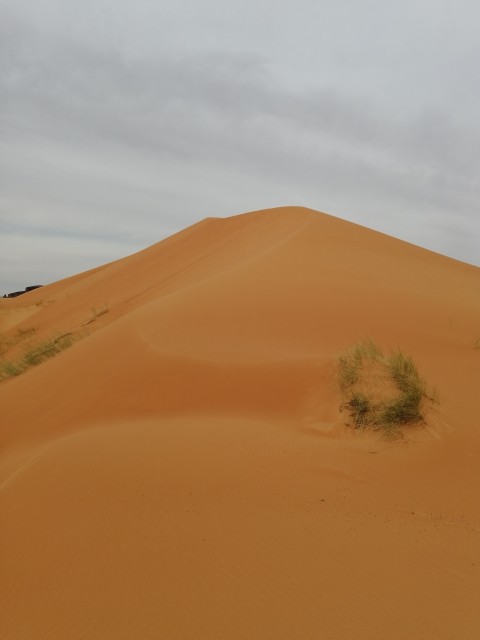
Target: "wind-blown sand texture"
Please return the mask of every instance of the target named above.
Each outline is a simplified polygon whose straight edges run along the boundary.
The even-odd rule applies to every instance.
[[[477,640],[480,636],[480,360],[480,269],[309,209],[287,207],[201,222],[137,254],[0,303],[0,332],[9,345],[2,358],[16,359],[27,340],[32,342],[69,332],[82,338],[52,359],[0,384],[1,438],[1,635],[3,639],[273,639],[428,639]],[[405,440],[399,443],[347,426],[336,382],[336,358],[341,351],[368,335],[384,349],[400,347],[413,357],[420,371],[438,391],[440,403],[429,410],[424,427],[408,428]]]

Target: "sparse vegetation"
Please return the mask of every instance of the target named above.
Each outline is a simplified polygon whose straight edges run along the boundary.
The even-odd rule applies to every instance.
[[[18,364],[7,361],[1,363],[0,372],[0,380],[3,380],[5,378],[16,376],[22,373],[24,369]]]
[[[339,376],[339,381],[342,391],[345,391],[352,387],[358,380],[360,376],[361,367],[364,360],[377,360],[382,357],[382,353],[375,343],[370,339],[358,343],[347,352],[339,356],[340,371]]]
[[[349,411],[356,428],[370,427],[381,430],[390,435],[400,436],[402,426],[423,422],[422,405],[426,399],[434,400],[427,395],[425,382],[421,377],[412,358],[400,351],[396,351],[386,356],[372,340],[368,339],[353,346],[350,350],[339,357],[339,386],[344,398],[343,407]]]
[[[108,313],[109,309],[105,303],[101,308],[92,308],[92,316],[86,321],[81,324],[82,327],[87,325],[93,322],[99,317],[107,313]]]
[[[18,354],[22,342],[26,343],[22,357],[4,359],[0,359],[0,382],[8,378],[20,375],[33,366],[36,366],[51,358],[72,345],[75,341],[84,337],[85,333],[82,328],[108,312],[110,310],[105,303],[101,308],[93,308],[91,317],[74,330],[59,335],[54,338],[35,343],[28,340],[35,334],[36,328],[20,329],[14,334],[9,336],[0,336],[0,356],[7,358],[11,348],[14,354]]]
[[[35,333],[36,329],[32,327],[30,328],[26,328],[18,329],[15,334],[8,337],[4,336],[0,336],[0,355],[2,355],[8,351],[12,347],[18,344],[26,339],[30,337]]]
[[[353,393],[351,398],[349,402],[349,407],[351,410],[354,421],[357,426],[363,426],[368,424],[368,420],[370,413],[371,415],[372,407],[371,402],[367,396],[361,393]]]
[[[45,341],[34,345],[30,345],[20,360],[16,362],[4,361],[0,361],[0,380],[19,375],[23,373],[32,366],[35,366],[56,355],[73,344],[75,338],[72,334],[68,333],[59,336],[54,339]]]

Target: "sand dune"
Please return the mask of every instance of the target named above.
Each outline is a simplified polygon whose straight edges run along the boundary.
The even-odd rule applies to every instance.
[[[73,346],[19,376],[0,382],[2,620],[4,638],[273,638],[379,638],[478,638],[480,633],[480,440],[478,394],[480,375],[480,269],[313,210],[287,207],[201,222],[137,254],[10,300],[0,300],[0,326],[6,359],[17,360],[27,345],[68,333],[76,339]],[[429,408],[425,426],[410,429],[401,443],[347,426],[336,381],[336,360],[340,351],[368,335],[386,350],[399,346],[412,355],[426,380],[438,390],[440,403]]]

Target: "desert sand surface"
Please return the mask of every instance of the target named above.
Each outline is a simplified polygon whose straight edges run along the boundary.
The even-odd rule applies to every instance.
[[[219,219],[207,219],[136,254],[9,300],[0,300],[0,330],[5,358],[15,362],[27,344],[68,334],[75,338],[73,345],[48,360],[0,383],[1,636],[4,640],[157,639],[202,640],[227,639],[478,640],[480,632],[480,269],[310,209],[286,207]],[[354,429],[343,410],[337,383],[337,359],[340,352],[368,335],[386,350],[400,347],[410,354],[440,400],[425,413],[425,424],[407,428],[403,440],[391,440],[374,431]]]

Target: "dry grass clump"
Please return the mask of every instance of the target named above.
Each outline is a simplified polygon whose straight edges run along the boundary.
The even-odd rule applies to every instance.
[[[422,406],[427,396],[425,380],[420,376],[416,366],[411,357],[398,350],[386,356],[372,340],[368,339],[357,344],[339,357],[339,386],[344,398],[343,407],[349,411],[356,428],[370,427],[381,430],[391,435],[401,435],[401,426],[423,423]]]
[[[69,333],[50,340],[44,341],[35,345],[30,345],[21,359],[16,362],[6,361],[0,361],[0,380],[19,375],[23,373],[31,367],[39,364],[59,353],[73,344],[75,337]]]

